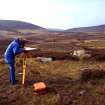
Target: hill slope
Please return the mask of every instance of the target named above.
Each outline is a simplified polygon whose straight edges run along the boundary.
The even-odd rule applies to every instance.
[[[12,31],[11,30],[24,29],[44,29],[41,27],[27,22],[18,21],[12,20],[0,20],[0,30],[6,30],[10,31],[8,30]]]
[[[105,32],[105,25],[98,25],[100,26],[96,26],[86,27],[74,28],[66,30],[68,32]]]

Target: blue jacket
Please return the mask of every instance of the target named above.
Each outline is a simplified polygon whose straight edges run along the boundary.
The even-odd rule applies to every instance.
[[[9,64],[14,64],[15,62],[15,56],[20,53],[23,52],[23,48],[21,48],[21,44],[19,40],[20,39],[15,39],[17,40],[12,41],[7,48],[4,55],[5,62]]]

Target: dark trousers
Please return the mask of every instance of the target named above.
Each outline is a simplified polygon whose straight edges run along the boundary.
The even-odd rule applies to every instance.
[[[15,73],[15,69],[14,64],[8,64],[9,66],[9,73],[10,83],[14,85],[15,83],[16,85]]]

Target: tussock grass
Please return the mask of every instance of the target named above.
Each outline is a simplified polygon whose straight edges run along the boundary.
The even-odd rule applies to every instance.
[[[16,61],[16,74],[18,81],[19,79],[19,84],[15,86],[11,86],[9,85],[9,81],[7,81],[7,74],[5,74],[5,78],[6,80],[4,84],[3,81],[4,79],[1,78],[0,84],[1,82],[3,84],[0,89],[0,93],[2,90],[2,94],[5,93],[5,100],[1,94],[0,97],[3,100],[0,102],[4,103],[8,102],[9,104],[22,105],[68,105],[72,104],[73,105],[85,105],[85,104],[85,102],[89,103],[87,105],[92,104],[97,102],[101,105],[104,99],[104,91],[105,87],[104,78],[101,78],[105,72],[104,73],[105,64],[104,62],[92,61],[87,61],[79,60],[81,61],[65,60],[58,60],[46,63],[43,63],[39,62],[34,58],[28,58],[27,61],[26,77],[25,82],[25,87],[22,87],[21,85],[22,75],[18,75],[18,72],[22,72],[22,59],[18,58]],[[35,95],[32,87],[33,83],[38,82],[40,81],[44,81],[48,88],[48,90],[43,94],[39,94]],[[89,77],[90,75],[87,76],[87,78],[92,78],[92,79],[87,82],[83,82],[79,81],[81,76],[81,73],[83,73],[83,69],[86,73],[85,69],[88,68],[90,73],[94,73],[95,72],[97,74],[92,74],[92,77]],[[0,75],[3,71],[4,74],[4,68],[6,73],[7,71],[7,65],[3,66],[2,65],[2,70],[0,70]],[[103,71],[99,76],[100,71],[96,71],[102,69]],[[7,97],[9,96],[7,94],[11,95],[11,97]],[[97,80],[95,79],[94,78],[97,78]],[[100,88],[103,87],[103,89]],[[99,104],[94,104],[97,105]],[[8,87],[8,91],[7,89]],[[101,100],[100,98],[101,96]]]
[[[104,78],[105,80],[105,70],[101,69],[84,69],[81,73],[81,78],[80,79],[84,81],[87,81],[93,79],[100,79]]]
[[[84,41],[83,45],[88,46],[92,46],[96,48],[105,48],[105,40],[89,40],[91,41],[88,40],[86,41]]]

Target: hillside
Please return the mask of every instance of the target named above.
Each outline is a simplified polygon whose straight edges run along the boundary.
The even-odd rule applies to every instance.
[[[65,31],[70,32],[105,32],[105,25],[101,25],[97,26],[85,27],[76,28],[68,29]]]
[[[8,30],[12,31],[10,30],[14,31],[12,30],[23,29],[44,29],[41,27],[27,22],[20,21],[10,20],[0,20],[0,30]]]
[[[0,25],[0,31],[16,31],[6,26]]]

